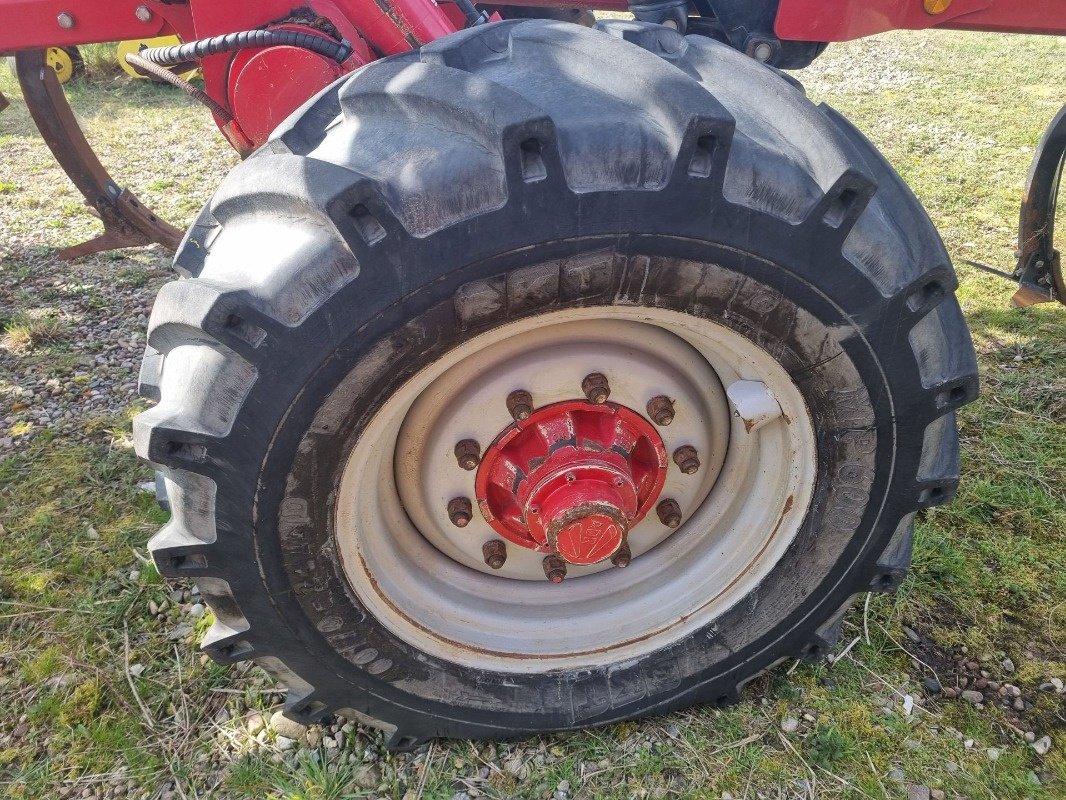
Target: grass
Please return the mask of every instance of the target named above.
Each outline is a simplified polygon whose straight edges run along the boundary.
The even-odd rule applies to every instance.
[[[95,420],[81,443],[62,440],[44,430],[0,468],[0,794],[23,799],[63,796],[119,785],[142,797],[448,798],[461,788],[494,797],[548,797],[565,781],[574,797],[656,797],[905,797],[910,784],[944,790],[950,798],[1049,798],[1066,796],[1066,707],[1063,696],[1038,690],[1040,683],[1066,673],[1066,311],[1056,306],[1009,310],[1010,286],[960,265],[960,295],[979,353],[984,398],[961,413],[965,478],[957,501],[919,520],[912,572],[898,595],[861,602],[846,618],[842,646],[855,642],[845,657],[827,666],[785,665],[751,684],[740,706],[727,710],[692,709],[660,719],[514,744],[438,742],[418,755],[386,755],[376,733],[351,728],[339,759],[322,746],[292,762],[248,733],[248,718],[269,711],[281,698],[256,667],[219,668],[202,658],[195,641],[211,615],[191,619],[189,586],[163,582],[145,557],[145,540],[165,519],[140,484],[151,476],[129,450],[129,414]],[[841,110],[881,147],[929,209],[957,263],[968,257],[1009,268],[1020,194],[1033,145],[1062,102],[1066,75],[1066,42],[1049,38],[902,32],[831,49],[803,77],[810,95]],[[69,267],[56,261],[51,250],[94,234],[97,225],[36,136],[9,76],[1,73],[0,88],[13,101],[0,132],[0,324],[0,419],[20,400],[18,380],[28,366],[52,370],[59,381],[81,387],[88,379],[51,308],[74,296],[88,315],[106,306],[102,282],[154,287],[166,278],[165,255],[154,249],[98,256]],[[88,62],[96,79],[70,87],[72,101],[107,163],[150,205],[172,221],[187,222],[234,160],[202,112],[170,89],[113,76],[95,51]],[[946,686],[978,674],[957,661],[963,651],[995,678],[1017,684],[1031,705],[1022,716],[1037,734],[1051,734],[1054,746],[1043,757],[1016,734],[1005,710],[925,697],[919,682],[935,673]],[[1015,662],[1014,674],[999,674],[1003,657]]]

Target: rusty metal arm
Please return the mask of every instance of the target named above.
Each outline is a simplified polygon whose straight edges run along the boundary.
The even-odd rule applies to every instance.
[[[1058,191],[1066,155],[1066,106],[1064,106],[1047,129],[1038,147],[1028,178],[1020,216],[1017,267],[1015,271],[1020,287],[1013,299],[1014,305],[1021,306],[1057,300],[1066,304],[1066,294],[1059,252],[1054,248],[1054,230]]]
[[[104,232],[93,239],[60,251],[60,258],[71,259],[107,250],[158,243],[170,249],[176,248],[183,234],[179,229],[160,219],[130,192],[117,184],[102,165],[86,139],[52,70],[46,66],[44,50],[23,51],[15,55],[16,72],[28,109],[48,147],[71,180],[103,222]]]

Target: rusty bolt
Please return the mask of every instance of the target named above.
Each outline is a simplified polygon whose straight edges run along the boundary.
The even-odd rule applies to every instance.
[[[695,447],[688,445],[677,448],[673,455],[673,459],[682,472],[688,475],[696,473],[699,469],[700,465],[700,461]]]
[[[472,439],[464,439],[457,443],[454,449],[454,453],[459,466],[464,470],[471,471],[477,467],[480,461],[481,448],[478,442]]]
[[[670,398],[664,395],[660,395],[651,399],[647,404],[646,409],[649,417],[656,425],[663,426],[669,426],[674,419],[674,405]]]
[[[482,547],[483,557],[486,564],[491,568],[495,570],[502,568],[506,561],[507,555],[506,545],[501,539],[492,539],[484,543]]]
[[[448,502],[447,509],[449,519],[456,527],[463,528],[467,526],[472,518],[472,508],[471,501],[465,497],[457,497]]]
[[[682,513],[679,505],[674,499],[664,499],[656,506],[656,512],[661,522],[668,527],[672,528],[676,528],[680,525],[682,518]]]
[[[153,15],[152,11],[147,5],[139,5],[135,10],[136,19],[143,23],[151,22]]]
[[[583,380],[581,386],[583,393],[590,402],[600,404],[606,402],[610,394],[610,388],[606,377],[600,372],[588,374]]]
[[[73,28],[75,24],[75,18],[70,12],[64,11],[57,14],[57,22],[60,28],[67,29]]]
[[[618,568],[624,568],[628,566],[632,559],[631,549],[627,543],[623,543],[619,549],[615,553],[611,559],[613,565]]]
[[[545,575],[548,580],[555,584],[561,583],[565,578],[567,571],[566,563],[560,556],[552,554],[544,558],[542,564]]]
[[[533,410],[531,394],[527,391],[523,390],[515,390],[510,393],[506,400],[507,410],[516,421],[524,421],[531,415]]]

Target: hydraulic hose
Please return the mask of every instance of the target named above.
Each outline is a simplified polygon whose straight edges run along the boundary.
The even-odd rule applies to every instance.
[[[191,97],[204,105],[221,120],[224,125],[232,121],[232,115],[203,91],[159,64],[145,59],[142,51],[140,55],[131,53],[126,54],[126,61],[134,67],[182,90]]]
[[[297,31],[265,29],[237,32],[166,47],[148,48],[142,49],[139,54],[144,59],[161,66],[172,66],[225,52],[231,52],[243,49],[282,45],[292,46],[310,50],[318,54],[342,63],[352,54],[352,47],[348,41],[337,42],[325,37]]]

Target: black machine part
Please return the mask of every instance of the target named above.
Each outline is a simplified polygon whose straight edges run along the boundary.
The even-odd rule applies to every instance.
[[[1066,290],[1059,253],[1054,246],[1054,228],[1058,191],[1066,158],[1066,105],[1055,117],[1042,138],[1030,169],[1020,215],[1018,250],[1018,260],[1015,275],[1020,285],[1012,300],[1015,307],[1056,300],[1066,304]]]

